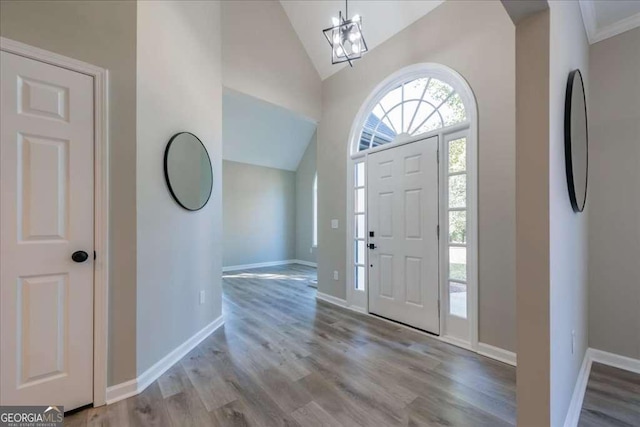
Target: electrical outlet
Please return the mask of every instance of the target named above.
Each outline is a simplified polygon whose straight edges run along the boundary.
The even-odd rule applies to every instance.
[[[200,304],[204,304],[205,302],[205,291],[203,290],[201,290],[199,294],[199,302]]]
[[[575,352],[575,330],[572,330],[571,335],[571,351],[573,355]]]
[[[331,221],[331,225],[332,229],[337,229],[339,228],[339,224],[338,219],[332,219]]]
[[[338,271],[334,271],[333,274],[334,280],[337,281],[339,280],[339,275]]]

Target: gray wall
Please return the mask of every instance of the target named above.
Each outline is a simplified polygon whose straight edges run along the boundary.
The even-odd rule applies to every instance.
[[[223,62],[223,85],[227,87],[283,107],[317,121],[320,120],[321,106],[321,80],[279,1],[273,0],[251,1],[236,0],[222,2]]]
[[[313,246],[313,189],[317,168],[316,160],[317,156],[317,134],[314,133],[301,160],[296,173],[296,254],[295,258],[301,260],[315,263],[317,248]]]
[[[382,44],[358,61],[357,66],[340,71],[323,82],[323,112],[318,134],[319,212],[319,291],[345,299],[346,237],[345,233],[346,197],[346,168],[350,127],[359,108],[377,84],[390,74],[406,66],[421,62],[435,62],[449,66],[466,78],[475,94],[479,111],[479,335],[481,342],[514,351],[516,346],[515,279],[515,28],[500,2],[445,2],[430,13]],[[330,228],[330,219],[338,219],[340,227],[336,230]],[[339,271],[340,281],[333,281],[333,270]]]
[[[220,8],[220,2],[166,2],[137,2],[137,65],[137,141],[137,225],[138,265],[137,290],[137,371],[139,375],[221,315],[221,261],[222,221],[221,114],[222,110]],[[214,186],[210,201],[202,210],[195,212],[186,211],[173,200],[164,181],[162,160],[166,144],[173,134],[185,130],[191,131],[202,140],[212,160]],[[199,292],[205,290],[205,304],[199,304]]]
[[[0,2],[0,34],[5,37],[109,69],[110,169],[110,251],[108,384],[112,385],[134,378],[136,374],[136,189],[135,183],[136,175],[136,3],[128,1],[94,2],[62,1],[51,2],[33,1],[4,1]]]
[[[595,348],[635,358],[640,358],[640,272],[638,268],[640,247],[640,27],[597,43],[590,47],[589,61],[590,95],[588,99],[590,134],[589,145],[589,186],[587,200],[589,207],[589,345]]]
[[[576,381],[588,344],[587,298],[588,290],[588,235],[587,230],[590,207],[589,203],[582,214],[574,214],[569,200],[566,176],[564,149],[564,113],[566,85],[569,72],[577,68],[582,70],[588,97],[589,93],[588,83],[590,79],[588,73],[589,49],[579,4],[573,1],[549,1],[550,14],[549,151],[550,289],[551,413],[551,426],[563,426]],[[575,347],[572,351],[572,338],[575,342]]]
[[[228,161],[223,161],[223,215],[224,219],[223,248],[223,266],[232,266],[295,259],[295,240],[296,204],[295,200],[296,186],[295,172]]]

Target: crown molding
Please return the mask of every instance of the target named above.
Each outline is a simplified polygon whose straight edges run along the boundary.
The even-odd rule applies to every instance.
[[[589,44],[593,44],[640,26],[640,13],[638,13],[606,26],[598,28],[595,9],[593,1],[581,0],[579,2],[583,20],[589,43]]]

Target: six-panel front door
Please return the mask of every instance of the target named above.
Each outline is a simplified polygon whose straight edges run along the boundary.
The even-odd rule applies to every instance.
[[[439,335],[438,234],[438,137],[434,137],[371,154],[367,158],[368,180],[368,228],[373,237],[369,237],[369,312],[393,320],[434,333]]]
[[[1,350],[0,372],[1,376],[0,405],[64,405],[65,411],[91,403],[93,399],[93,235],[94,141],[93,78],[89,76],[2,51],[1,56],[1,142],[0,153],[1,197],[0,220],[1,242],[0,248]],[[77,251],[85,251],[88,257],[78,254],[73,261],[71,255]]]

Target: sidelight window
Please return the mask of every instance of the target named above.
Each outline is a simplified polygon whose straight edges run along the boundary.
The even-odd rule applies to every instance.
[[[448,203],[447,209],[448,221],[447,225],[448,243],[448,290],[449,314],[463,318],[467,318],[467,172],[466,168],[467,148],[467,137],[462,137],[446,141],[446,147],[448,159],[447,181],[448,185],[447,197]]]
[[[353,247],[354,273],[354,285],[356,290],[364,290],[366,278],[366,191],[365,182],[365,162],[359,162],[354,164],[354,199],[355,203],[354,208],[354,235],[353,239],[354,243]]]

